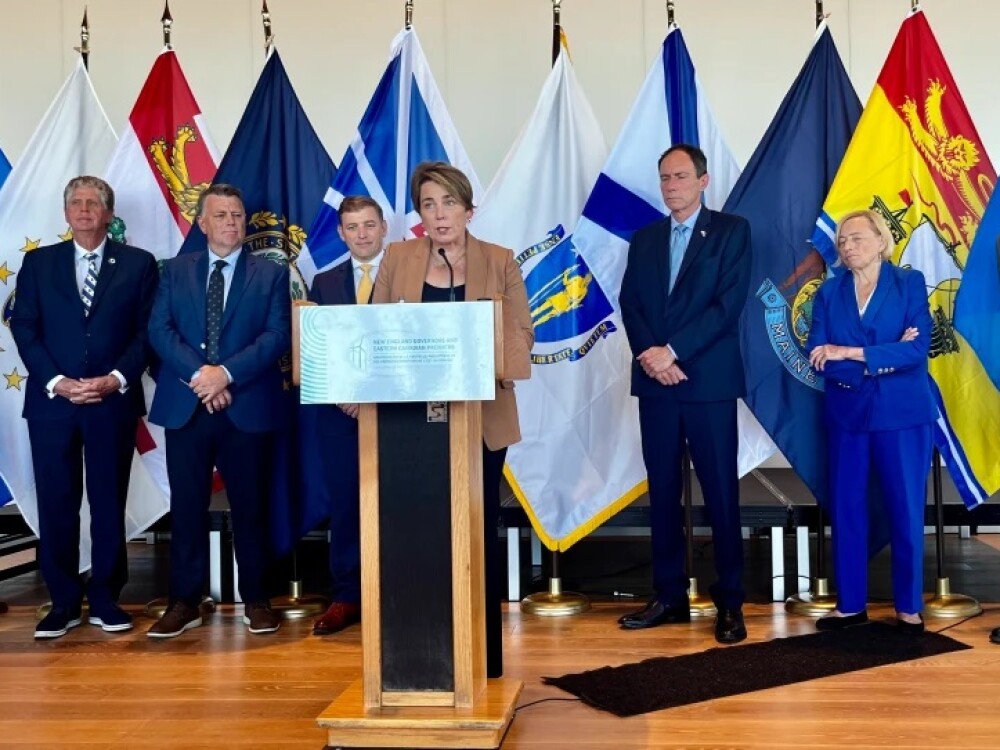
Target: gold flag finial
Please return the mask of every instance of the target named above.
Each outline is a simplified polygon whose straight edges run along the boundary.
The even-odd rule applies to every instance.
[[[169,0],[165,0],[164,10],[161,18],[161,22],[163,35],[163,41],[165,48],[172,49],[171,38],[172,25],[173,21],[169,8]]]
[[[406,0],[405,5],[405,22],[404,24],[406,29],[412,28],[413,10],[413,0]]]
[[[80,46],[73,49],[81,55],[85,68],[89,68],[89,60],[90,50],[89,43],[90,33],[87,8],[85,5],[84,13],[81,24],[80,36],[81,42]]]
[[[265,50],[270,50],[274,42],[274,38],[270,14],[267,4],[267,0],[263,0],[261,15],[264,29],[265,39]]]

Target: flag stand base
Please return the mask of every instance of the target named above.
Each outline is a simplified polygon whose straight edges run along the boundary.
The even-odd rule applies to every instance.
[[[561,578],[549,578],[549,591],[532,594],[522,600],[520,608],[522,612],[540,616],[558,617],[575,615],[590,610],[590,600],[584,595],[572,592],[562,592]]]
[[[696,577],[689,578],[689,604],[691,617],[714,617],[717,613],[717,609],[712,599],[708,596],[700,593]]]
[[[292,580],[289,584],[289,595],[278,597],[271,600],[272,609],[285,620],[297,620],[320,615],[328,608],[329,602],[326,598],[320,595],[303,593],[303,584],[301,580]]]
[[[799,615],[813,617],[821,616],[830,612],[836,608],[836,595],[831,592],[828,579],[824,577],[813,579],[813,584],[810,592],[794,595],[788,598],[785,603],[786,612]]]
[[[930,618],[955,619],[975,616],[981,614],[983,610],[979,602],[971,596],[952,593],[950,589],[950,579],[946,577],[939,577],[936,581],[936,594],[926,600],[923,615]]]

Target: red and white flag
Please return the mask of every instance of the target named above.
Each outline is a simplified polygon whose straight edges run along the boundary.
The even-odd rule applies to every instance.
[[[220,158],[205,125],[203,116],[178,62],[175,52],[168,47],[158,56],[140,92],[108,166],[106,178],[116,193],[115,219],[109,232],[114,239],[148,250],[160,261],[176,255],[193,222],[198,197],[214,178]],[[145,530],[170,508],[163,429],[144,420],[139,429],[136,447],[143,461],[133,463],[133,487],[155,484],[157,490],[141,493],[131,492],[127,512],[127,529],[130,537]],[[156,384],[148,376],[143,377],[148,411]]]

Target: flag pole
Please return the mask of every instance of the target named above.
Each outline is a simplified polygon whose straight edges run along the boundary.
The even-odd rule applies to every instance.
[[[79,52],[83,61],[84,67],[89,70],[89,62],[90,50],[89,43],[90,33],[87,9],[86,5],[81,23],[80,36],[81,43],[79,47],[74,47],[75,51]]]
[[[666,5],[667,17],[668,23],[668,27],[673,27],[675,24],[675,4],[674,0],[667,0]]]
[[[163,15],[161,17],[161,21],[164,47],[169,50],[173,49],[171,41],[171,36],[173,19],[169,9],[169,0],[165,0]]]
[[[935,530],[937,575],[934,595],[925,602],[924,615],[928,617],[945,618],[963,618],[975,616],[982,612],[982,607],[976,599],[968,595],[953,593],[950,586],[950,578],[945,575],[942,463],[941,455],[937,448],[934,448],[931,476],[933,497],[935,508]]]
[[[563,591],[560,571],[561,553],[556,549],[550,552],[549,586],[547,591],[534,593],[525,597],[521,603],[521,611],[530,614],[545,616],[571,616],[589,610],[591,605],[589,599],[581,593]],[[560,54],[562,45],[561,10],[561,0],[552,0],[553,10],[553,36],[551,64],[554,66]]]
[[[827,572],[826,539],[827,520],[825,511],[817,504],[817,519],[816,568],[809,591],[790,596],[785,603],[785,610],[789,613],[812,617],[822,616],[836,608],[837,597],[830,584]],[[817,30],[827,18],[824,7],[824,0],[815,0],[815,25]]]
[[[414,4],[412,0],[406,0],[404,7],[404,26],[406,30],[412,29],[412,24]]]
[[[271,602],[272,609],[285,620],[297,620],[320,615],[327,609],[329,602],[324,596],[304,592],[303,581],[299,574],[298,557],[298,546],[300,540],[293,546],[290,556],[292,570],[289,582],[288,594],[273,598]],[[261,17],[265,40],[265,49],[269,54],[273,47],[275,37],[267,0],[262,0]]]

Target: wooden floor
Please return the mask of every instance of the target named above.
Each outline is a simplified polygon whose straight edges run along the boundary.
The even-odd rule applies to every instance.
[[[323,748],[325,734],[313,722],[324,707],[361,672],[360,627],[326,638],[311,637],[309,620],[287,623],[273,636],[248,635],[238,607],[223,607],[204,626],[167,641],[153,641],[144,635],[150,621],[139,618],[136,630],[116,636],[85,624],[54,642],[34,642],[35,607],[18,605],[0,617],[0,747],[150,747],[159,749],[204,747]],[[1000,625],[1000,605],[987,603],[985,614],[949,629],[948,634],[975,647],[971,650],[621,720],[576,702],[554,701],[527,706],[530,702],[567,695],[540,683],[540,677],[662,655],[684,654],[714,646],[710,620],[637,632],[619,631],[614,620],[631,607],[604,603],[578,618],[548,619],[522,615],[515,604],[506,614],[506,675],[525,681],[518,713],[502,747],[517,748],[987,748],[1000,748],[1000,647],[987,643],[988,630]],[[786,615],[780,605],[748,605],[746,610],[751,642],[813,631],[813,620]],[[879,605],[872,614],[889,618],[892,610]],[[937,620],[931,628],[940,629],[954,623]]]

